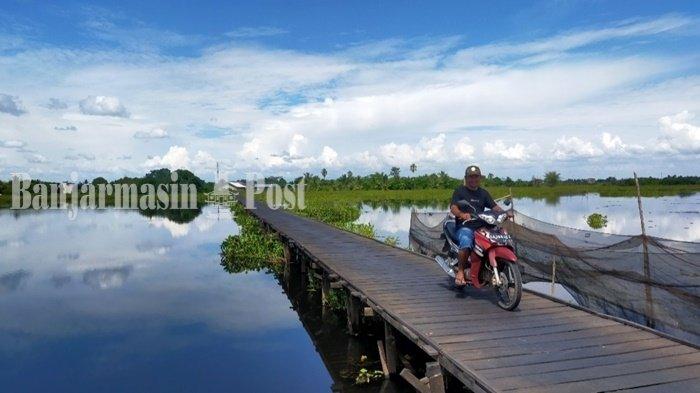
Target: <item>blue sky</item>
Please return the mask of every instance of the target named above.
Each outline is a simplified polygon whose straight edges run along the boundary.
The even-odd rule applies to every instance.
[[[292,176],[326,167],[333,176],[346,171],[364,173],[417,163],[420,172],[443,170],[457,176],[472,161],[499,175],[528,178],[554,168],[566,177],[627,176],[634,170],[647,175],[696,174],[700,148],[700,79],[698,2],[556,1],[518,2],[322,2],[266,1],[219,4],[208,2],[66,2],[48,5],[29,1],[4,1],[0,6],[0,177],[21,171],[40,178],[65,179],[74,171],[81,177],[135,175],[159,166],[186,167],[211,178],[217,160],[232,179],[251,171]]]

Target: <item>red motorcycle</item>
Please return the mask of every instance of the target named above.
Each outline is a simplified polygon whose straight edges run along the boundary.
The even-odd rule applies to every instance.
[[[509,311],[514,310],[518,305],[522,296],[522,280],[515,253],[513,239],[501,225],[507,220],[508,214],[504,212],[487,211],[479,214],[472,214],[472,220],[466,221],[479,228],[474,231],[474,247],[469,259],[471,264],[465,272],[467,279],[467,284],[476,288],[491,287],[495,289],[499,307]],[[459,249],[456,237],[457,227],[454,216],[450,214],[444,224],[442,237],[446,240],[445,250],[448,258],[437,256],[436,261],[453,279],[457,270]]]

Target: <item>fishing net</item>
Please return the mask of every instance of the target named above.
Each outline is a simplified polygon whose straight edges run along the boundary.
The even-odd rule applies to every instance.
[[[700,344],[700,243],[675,241],[653,237],[616,235],[564,227],[540,221],[517,212],[515,222],[506,222],[505,227],[515,240],[516,252],[523,267],[523,278],[526,283],[535,281],[561,284],[581,306],[597,311],[616,316],[663,331],[696,344]],[[446,213],[422,213],[412,212],[409,239],[411,249],[431,257],[445,254],[444,241],[441,236]]]

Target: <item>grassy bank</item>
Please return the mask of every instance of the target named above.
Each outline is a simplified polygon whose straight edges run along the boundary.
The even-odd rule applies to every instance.
[[[359,190],[337,191],[306,191],[307,204],[359,203],[386,202],[399,201],[419,204],[432,203],[447,203],[452,194],[453,189],[420,189],[416,190]],[[551,200],[562,196],[583,195],[590,193],[596,193],[604,197],[636,197],[636,189],[632,186],[624,186],[600,184],[585,185],[564,184],[550,187],[546,186],[534,187],[488,187],[489,192],[496,198],[506,195],[511,191],[516,198],[525,197]],[[641,192],[643,197],[680,196],[686,196],[700,192],[700,185],[648,185],[641,188]]]

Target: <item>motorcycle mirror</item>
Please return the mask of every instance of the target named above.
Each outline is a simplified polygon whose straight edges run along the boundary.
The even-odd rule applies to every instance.
[[[510,206],[512,203],[512,199],[510,198],[506,198],[504,201],[504,205],[506,206]]]

